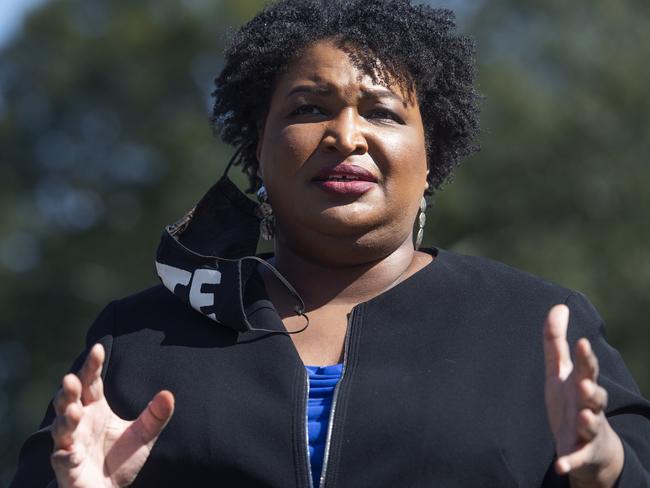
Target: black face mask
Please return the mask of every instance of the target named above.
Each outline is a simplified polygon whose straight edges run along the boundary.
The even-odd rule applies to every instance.
[[[257,214],[257,204],[240,191],[226,174],[236,157],[237,153],[228,165],[222,177],[210,189],[197,205],[180,220],[164,229],[156,254],[156,270],[163,284],[184,302],[216,322],[240,332],[257,331],[288,334],[302,332],[308,325],[308,319],[304,312],[304,302],[297,292],[273,266],[255,255],[259,234],[260,218]],[[294,311],[306,318],[306,325],[298,331],[287,332],[282,325],[271,303],[265,296],[253,300],[247,292],[247,285],[259,264],[266,266],[296,300]],[[269,323],[274,323],[274,328],[268,328]],[[256,327],[257,323],[266,327]]]

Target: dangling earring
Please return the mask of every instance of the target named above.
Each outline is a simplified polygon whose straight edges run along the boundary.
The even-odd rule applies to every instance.
[[[257,214],[260,219],[260,234],[263,239],[268,241],[273,239],[275,231],[275,222],[272,208],[268,200],[268,195],[265,186],[262,185],[257,192],[258,201],[260,202],[257,208]]]
[[[427,202],[426,197],[422,196],[420,204],[418,219],[418,230],[416,236],[415,249],[418,250],[422,242],[423,238],[424,230],[423,231],[426,221],[426,216],[425,212],[427,207]]]

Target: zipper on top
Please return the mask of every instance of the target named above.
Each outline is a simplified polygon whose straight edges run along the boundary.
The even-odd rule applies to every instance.
[[[348,324],[345,337],[344,346],[343,364],[341,376],[335,387],[333,394],[332,404],[329,417],[322,469],[319,484],[319,488],[324,488],[326,479],[329,458],[334,419],[335,415],[339,390],[346,372],[349,350],[349,344],[355,309],[357,307],[353,307],[348,318]],[[311,472],[310,470],[310,487],[311,485]]]
[[[305,380],[306,392],[305,396],[304,413],[305,442],[306,454],[307,467],[308,481],[308,488],[314,488],[313,483],[310,454],[309,449],[309,437],[308,414],[309,395],[310,389],[309,380],[309,376],[306,372],[306,369],[303,367],[304,372],[303,373]]]

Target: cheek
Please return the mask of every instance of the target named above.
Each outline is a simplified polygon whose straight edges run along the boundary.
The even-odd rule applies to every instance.
[[[271,131],[265,135],[264,147],[269,150],[262,150],[262,160],[260,164],[263,168],[264,179],[270,184],[275,178],[281,178],[286,182],[285,178],[294,176],[302,167],[318,147],[320,140],[320,131],[314,127],[310,127],[305,124],[300,125],[296,124],[291,126],[286,126],[277,131]]]
[[[302,125],[295,125],[287,127],[280,133],[279,143],[286,146],[286,150],[293,164],[297,166],[302,166],[316,150],[320,141],[320,129],[304,124]]]
[[[412,133],[391,135],[387,134],[382,138],[378,148],[379,153],[377,162],[382,172],[386,178],[388,191],[399,193],[423,193],[426,180],[427,163],[425,146],[422,138],[418,136],[417,131]]]

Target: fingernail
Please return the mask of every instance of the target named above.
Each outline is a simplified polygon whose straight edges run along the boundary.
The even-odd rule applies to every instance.
[[[571,469],[571,467],[569,461],[565,459],[561,459],[558,463],[562,473],[568,473]]]

